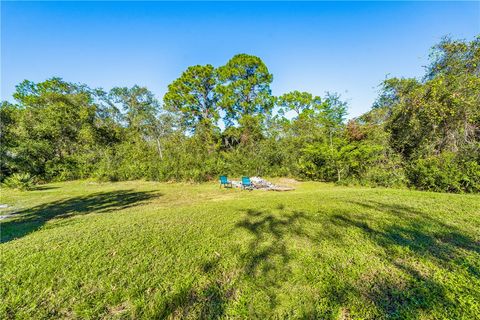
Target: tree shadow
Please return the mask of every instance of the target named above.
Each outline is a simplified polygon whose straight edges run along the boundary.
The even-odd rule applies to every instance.
[[[414,318],[419,317],[421,313],[436,308],[455,310],[455,304],[445,285],[434,278],[431,270],[420,267],[425,261],[452,273],[452,267],[458,272],[464,270],[473,277],[480,277],[479,263],[474,264],[471,254],[477,255],[480,260],[480,244],[457,228],[437,219],[418,209],[402,204],[389,204],[371,201],[357,201],[356,204],[367,209],[373,210],[392,215],[393,220],[388,223],[380,223],[369,217],[363,217],[345,212],[333,215],[331,219],[332,223],[345,228],[355,228],[362,231],[363,235],[371,241],[384,249],[383,258],[398,271],[402,278],[395,279],[393,275],[379,275],[373,276],[373,285],[369,288],[360,289],[383,313],[388,318]]]
[[[59,187],[47,185],[38,185],[34,187],[33,188],[31,191],[42,191],[49,190],[58,189]]]
[[[248,244],[246,250],[240,250],[239,257],[243,276],[253,281],[257,289],[261,291],[268,299],[269,306],[270,310],[275,309],[278,303],[277,292],[284,282],[288,280],[291,274],[290,262],[292,258],[287,249],[287,239],[295,236],[311,238],[303,231],[302,223],[310,219],[304,212],[296,211],[287,212],[284,205],[282,204],[277,207],[281,214],[275,214],[269,211],[265,211],[249,209],[245,211],[246,217],[241,221],[236,224],[236,228],[248,231],[253,237]],[[252,316],[261,318],[268,315],[260,314],[258,310],[250,310],[253,312]]]
[[[461,230],[440,221],[422,211],[405,205],[367,201],[354,203],[364,209],[380,211],[388,217],[384,220],[378,215],[360,214],[338,209],[335,214],[313,215],[287,209],[283,203],[270,210],[245,209],[240,211],[245,215],[232,230],[232,237],[238,236],[237,232],[248,232],[247,242],[233,248],[235,256],[238,260],[235,273],[227,276],[219,256],[205,262],[200,266],[200,272],[209,279],[206,284],[189,286],[170,296],[158,317],[215,319],[225,318],[228,306],[236,300],[236,284],[247,281],[249,286],[241,286],[245,300],[240,300],[248,313],[248,318],[271,318],[282,302],[279,294],[286,294],[281,289],[291,281],[295,261],[290,241],[298,237],[313,246],[325,241],[330,245],[337,247],[352,245],[352,241],[345,241],[353,232],[357,231],[380,250],[371,253],[372,258],[380,260],[379,264],[368,265],[374,269],[366,269],[359,278],[343,272],[334,265],[328,266],[329,272],[339,270],[339,277],[325,278],[327,287],[318,293],[329,302],[330,310],[316,310],[314,306],[302,313],[301,318],[336,318],[340,309],[340,318],[348,318],[348,305],[360,301],[373,305],[377,308],[370,316],[377,318],[415,319],[439,310],[452,313],[452,318],[458,309],[449,286],[434,276],[435,269],[442,268],[451,273],[462,268],[475,277],[479,276],[478,265],[471,261],[471,254],[479,254],[479,245]],[[318,224],[313,229],[310,224]]]
[[[95,213],[102,213],[125,209],[130,207],[139,205],[152,198],[163,195],[154,191],[144,191],[120,190],[116,191],[96,193],[84,196],[65,199],[52,202],[21,210],[14,213],[5,221],[0,222],[1,232],[1,242],[5,242],[22,237],[40,228],[48,221],[52,219],[67,218],[76,215]]]
[[[277,304],[276,292],[283,282],[288,280],[291,273],[289,262],[291,258],[288,252],[286,240],[287,236],[304,235],[300,221],[308,219],[304,213],[295,211],[289,213],[284,210],[286,206],[281,205],[276,208],[283,213],[275,214],[269,211],[264,211],[249,209],[240,211],[245,213],[245,217],[234,226],[233,233],[240,229],[248,231],[253,237],[248,243],[246,249],[235,251],[234,255],[240,259],[234,270],[228,270],[223,267],[221,262],[222,258],[219,254],[199,266],[199,273],[205,275],[210,279],[206,283],[197,287],[193,284],[171,295],[161,307],[156,317],[161,318],[188,318],[211,319],[225,318],[225,313],[228,305],[237,298],[237,283],[245,278],[255,283],[255,290],[265,294],[269,303],[269,309],[273,310]],[[259,311],[250,309],[249,317],[262,318],[266,316]]]
[[[219,319],[224,317],[227,304],[235,295],[235,290],[231,284],[231,278],[222,269],[220,265],[221,257],[217,254],[214,258],[207,261],[200,265],[200,272],[213,278],[199,288],[192,283],[167,297],[163,305],[159,308],[159,312],[153,316],[155,318],[163,319],[168,318],[180,318]],[[213,274],[218,276],[210,276]]]
[[[396,224],[392,224],[385,228],[383,232],[383,245],[386,246],[396,244],[407,247],[411,250],[417,253],[430,256],[446,262],[450,263],[452,258],[461,254],[461,249],[475,253],[480,255],[480,244],[470,237],[465,235],[458,227],[453,226],[433,217],[427,213],[412,207],[401,204],[386,204],[379,202],[369,201],[367,202],[354,202],[358,205],[370,209],[391,214],[398,219],[402,219],[402,226]]]

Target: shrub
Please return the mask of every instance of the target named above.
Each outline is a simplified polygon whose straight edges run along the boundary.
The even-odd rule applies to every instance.
[[[416,160],[410,167],[407,173],[410,184],[418,189],[443,192],[480,192],[480,165],[474,161],[461,161],[454,153],[446,153]]]
[[[28,173],[16,173],[6,178],[3,184],[4,186],[9,188],[16,189],[24,191],[33,189],[35,185],[35,180],[33,176],[32,176]]]

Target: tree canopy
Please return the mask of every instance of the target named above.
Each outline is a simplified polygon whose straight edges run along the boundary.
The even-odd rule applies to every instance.
[[[198,65],[189,67],[169,85],[162,102],[143,86],[117,87],[107,90],[70,82],[54,77],[38,83],[26,80],[19,84],[13,96],[14,102],[2,102],[0,106],[0,168],[2,181],[15,173],[29,173],[41,181],[93,178],[104,180],[138,179],[203,181],[216,178],[219,174],[242,175],[290,176],[297,178],[383,186],[406,186],[426,190],[457,192],[480,192],[480,36],[470,41],[444,39],[433,47],[423,78],[389,78],[380,85],[380,93],[371,110],[357,118],[346,121],[348,105],[338,94],[326,92],[322,97],[296,90],[274,97],[270,88],[274,77],[259,57],[238,53],[222,66]]]

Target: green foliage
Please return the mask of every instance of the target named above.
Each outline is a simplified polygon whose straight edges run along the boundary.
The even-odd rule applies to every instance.
[[[16,125],[18,122],[19,111],[13,104],[6,102],[2,102],[0,105],[0,181],[2,181],[17,170],[17,162],[13,150],[19,144],[18,136],[15,129]]]
[[[20,83],[14,96],[20,105],[15,123],[10,130],[15,134],[17,141],[8,151],[15,160],[15,171],[28,172],[47,180],[81,178],[80,169],[82,164],[79,159],[85,156],[99,141],[96,120],[96,114],[98,110],[98,106],[94,104],[91,92],[83,86],[67,83],[58,78],[54,78],[38,84],[27,81]]]
[[[279,113],[283,115],[292,110],[298,118],[302,113],[307,112],[314,109],[315,104],[320,101],[320,97],[313,97],[311,93],[306,92],[292,91],[294,92],[287,93],[281,96],[277,100],[277,104],[279,108]]]
[[[480,74],[479,70],[480,52],[480,37],[469,43],[445,39],[435,47],[432,53],[432,62],[423,81],[412,79],[390,79],[384,82],[384,89],[376,106],[390,110],[390,115],[386,122],[386,129],[390,134],[390,144],[402,157],[408,169],[409,184],[414,187],[430,190],[458,192],[479,190],[476,186],[479,158],[470,156],[480,154],[480,137],[479,133],[480,123]]]
[[[442,154],[418,159],[410,165],[407,171],[407,175],[411,184],[416,187],[423,190],[447,192],[480,192],[480,165],[475,161],[463,161],[456,155],[450,152],[446,152]]]
[[[273,79],[266,66],[260,58],[245,54],[238,54],[228,61],[226,65],[217,69],[218,78],[221,84],[217,89],[220,98],[219,104],[226,113],[225,121],[229,126],[240,119],[245,115],[254,116],[256,115],[263,116],[269,112],[273,106],[273,97],[271,96],[270,85]]]
[[[16,103],[3,102],[0,106],[0,181],[17,172],[27,172],[45,181],[66,180],[93,177],[103,181],[113,181],[139,179],[199,182],[214,179],[220,174],[286,176],[348,184],[379,186],[406,186],[427,190],[455,192],[477,192],[480,160],[480,37],[470,42],[444,39],[432,51],[431,62],[423,79],[390,78],[383,82],[380,94],[372,110],[346,124],[347,104],[338,94],[328,92],[322,97],[295,90],[273,98],[270,87],[274,77],[259,57],[243,54],[234,55],[224,66],[198,65],[189,67],[169,85],[162,104],[146,87],[115,87],[108,92],[54,78],[38,83],[25,81],[18,85],[14,96]]]
[[[217,183],[192,184],[133,181],[114,183],[93,183],[89,181],[73,181],[46,185],[44,189],[23,193],[13,190],[2,190],[2,202],[15,207],[16,214],[0,221],[1,232],[0,319],[90,318],[157,319],[185,317],[195,319],[337,319],[341,316],[356,319],[477,319],[480,306],[480,253],[478,249],[480,199],[479,195],[451,194],[341,186],[314,182],[294,182],[295,191],[286,192],[242,191],[235,189],[220,189]]]
[[[163,99],[164,107],[169,110],[180,113],[183,121],[186,126],[194,131],[197,126],[201,125],[210,127],[214,125],[219,118],[219,111],[217,105],[218,96],[215,90],[217,83],[214,66],[208,65],[202,66],[199,65],[188,68],[179,78],[169,85],[168,90]]]
[[[28,173],[14,173],[4,180],[3,185],[4,186],[8,188],[21,190],[22,191],[32,190],[34,187],[36,183],[35,182],[35,178]]]

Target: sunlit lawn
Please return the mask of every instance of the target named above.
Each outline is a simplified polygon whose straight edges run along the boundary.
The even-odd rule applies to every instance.
[[[431,193],[415,191],[342,187],[319,183],[294,183],[295,191],[285,192],[246,191],[221,189],[215,184],[189,185],[146,182],[125,182],[101,184],[77,181],[47,185],[35,191],[21,192],[2,190],[1,202],[10,205],[1,214],[16,212],[12,217],[1,221],[0,318],[193,318],[328,318],[338,319],[361,318],[426,318],[475,319],[480,313],[480,196]]]

